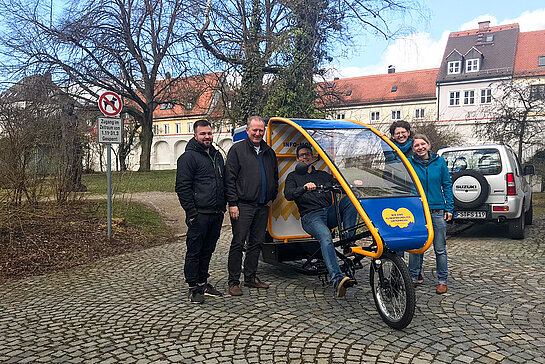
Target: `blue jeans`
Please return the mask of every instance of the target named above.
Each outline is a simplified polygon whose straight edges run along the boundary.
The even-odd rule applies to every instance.
[[[440,284],[447,284],[448,274],[448,263],[446,245],[446,223],[444,219],[444,210],[431,213],[432,223],[434,231],[434,237],[433,244],[436,257],[436,266],[438,282]],[[421,271],[424,254],[410,254],[409,259],[409,269],[413,282],[416,282],[418,275]]]
[[[331,230],[339,225],[338,224],[336,215],[335,206],[331,206],[313,211],[308,213],[301,218],[302,228],[309,234],[317,240],[320,244],[322,256],[330,277],[331,283],[334,284],[344,278],[344,274],[341,271],[336,256],[331,234]],[[339,205],[340,213],[345,229],[355,225],[358,212],[348,197],[346,196],[341,199]],[[348,232],[347,237],[353,237],[355,233],[355,229]]]

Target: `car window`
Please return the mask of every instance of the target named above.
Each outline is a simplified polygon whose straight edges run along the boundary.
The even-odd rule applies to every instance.
[[[519,160],[514,152],[511,149],[507,149],[509,150],[509,153],[514,162],[516,176],[518,176],[522,175],[522,169]]]
[[[450,173],[454,173],[465,170],[471,170],[479,172],[485,175],[495,175],[501,173],[501,158],[498,150],[493,148],[488,149],[474,149],[451,151],[447,151],[442,154],[442,156],[446,161]]]

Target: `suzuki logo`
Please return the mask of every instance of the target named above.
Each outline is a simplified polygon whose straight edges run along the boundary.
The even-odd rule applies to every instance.
[[[456,189],[467,190],[476,190],[477,188],[477,186],[475,185],[455,185]]]

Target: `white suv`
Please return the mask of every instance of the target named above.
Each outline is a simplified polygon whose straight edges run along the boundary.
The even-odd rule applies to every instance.
[[[518,159],[513,151],[509,146],[502,144],[491,144],[487,145],[453,147],[440,149],[438,152],[446,161],[452,178],[455,210],[454,215],[454,220],[471,221],[495,221],[508,224],[510,238],[524,239],[524,226],[532,224],[533,215],[532,204],[532,191],[524,176],[534,173],[534,166],[526,166],[523,170]]]

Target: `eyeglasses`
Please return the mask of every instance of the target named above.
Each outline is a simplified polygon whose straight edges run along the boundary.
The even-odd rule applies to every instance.
[[[298,157],[309,157],[313,154],[307,152],[305,153],[299,153]]]

